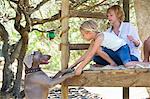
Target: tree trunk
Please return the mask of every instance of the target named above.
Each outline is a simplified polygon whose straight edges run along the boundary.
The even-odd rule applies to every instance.
[[[142,40],[143,41],[148,38],[149,35],[150,37],[150,30],[149,25],[150,27],[150,20],[149,22],[150,18],[150,8],[149,4],[150,6],[150,1],[148,0],[134,0],[135,6],[136,16],[138,28],[140,36]],[[147,87],[147,89],[150,96],[150,87]]]
[[[21,79],[22,75],[23,63],[23,59],[25,55],[27,47],[28,37],[28,31],[27,33],[23,33],[23,34],[27,34],[27,36],[23,36],[24,39],[20,39],[15,45],[16,46],[12,48],[13,52],[10,51],[10,46],[8,42],[9,41],[8,36],[7,30],[6,32],[4,25],[0,24],[0,35],[3,41],[3,44],[2,51],[5,61],[4,67],[3,70],[3,78],[1,92],[2,90],[2,95],[7,96],[6,92],[10,92],[9,93],[13,92],[15,96],[19,97],[20,91]],[[14,73],[11,69],[11,67],[10,67],[12,63],[13,63],[15,59],[17,59],[18,57],[18,64],[16,78],[14,83],[13,85],[14,77]],[[22,41],[24,40],[24,42]],[[13,87],[13,91],[12,89]]]
[[[8,34],[3,25],[1,23],[0,25],[0,35],[3,41],[3,44],[2,51],[5,61],[4,67],[3,70],[3,78],[1,91],[4,92],[8,91],[12,86],[12,82],[14,78],[14,75],[10,67],[11,65],[10,59],[10,55],[8,53],[9,46],[8,41],[9,41],[8,38]]]
[[[16,78],[13,88],[13,92],[15,96],[15,97],[20,98],[21,98],[20,93],[20,88],[22,75],[23,67],[23,60],[27,50],[28,42],[28,32],[26,31],[23,33],[21,34],[24,34],[22,38],[22,44],[20,52],[18,59],[18,65],[17,69]]]
[[[150,27],[149,29],[150,23],[149,19],[150,21],[150,8],[149,4],[150,6],[150,1],[148,0],[134,0],[135,6],[136,15],[138,28],[140,36],[143,42],[150,34],[149,31],[150,33]]]
[[[14,75],[10,67],[11,66],[10,62],[10,58],[9,57],[5,57],[5,56],[9,56],[5,54],[7,54],[6,49],[8,48],[6,46],[8,45],[4,43],[2,50],[3,55],[4,53],[5,61],[4,67],[3,70],[3,75],[2,86],[1,91],[4,92],[9,91],[12,86],[12,82],[14,78]]]

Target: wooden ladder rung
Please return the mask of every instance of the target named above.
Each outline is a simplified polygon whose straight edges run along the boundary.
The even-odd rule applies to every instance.
[[[90,44],[86,43],[82,44],[83,43],[79,44],[69,44],[69,49],[72,50],[84,50],[88,49],[88,48]],[[62,45],[64,44],[60,44],[59,48],[61,51],[61,45]]]

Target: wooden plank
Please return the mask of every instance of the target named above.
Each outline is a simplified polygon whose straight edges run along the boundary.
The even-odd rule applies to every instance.
[[[125,13],[125,21],[129,22],[129,8],[130,10],[129,5],[129,0],[123,0],[123,9]]]
[[[85,11],[87,12],[83,11],[71,10],[70,11],[70,17],[74,17],[87,18],[92,18],[103,19],[107,19],[107,17],[105,13],[97,12],[89,12]]]
[[[72,50],[84,50],[88,49],[90,44],[69,44],[69,49]]]
[[[82,44],[81,43],[77,44],[65,44],[68,45],[70,50],[87,50],[90,44],[86,43],[88,44],[84,43]],[[62,42],[59,46],[59,50],[61,50],[61,46],[63,45]]]
[[[123,0],[123,9],[125,13],[125,21],[128,22],[129,22],[130,18],[129,13],[130,8],[129,7],[129,1],[131,0]],[[123,88],[123,99],[129,99],[129,88],[125,87],[127,88]]]
[[[82,75],[78,76],[75,76],[71,78],[69,78],[63,83],[65,83],[71,86],[78,86],[95,87],[146,87],[150,86],[150,78],[149,80],[150,74],[149,69],[130,69],[126,70],[107,70],[91,71],[84,71]]]
[[[129,87],[123,87],[123,99],[129,99]]]
[[[69,46],[67,45],[68,43],[68,36],[69,24],[68,20],[69,22],[69,17],[66,16],[69,16],[69,0],[62,0],[62,4],[61,8],[62,6],[61,10],[62,8],[61,16],[62,20],[61,21],[62,29],[61,42],[63,45],[61,47],[61,68],[63,69],[67,68],[69,60]],[[68,99],[68,86],[67,84],[63,84],[62,82],[61,90],[62,94],[61,95],[61,99]]]

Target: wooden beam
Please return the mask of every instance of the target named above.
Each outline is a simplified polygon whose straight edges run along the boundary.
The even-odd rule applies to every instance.
[[[90,44],[69,44],[69,49],[72,50],[84,50],[88,49]]]
[[[129,87],[123,87],[123,99],[129,99]]]
[[[83,11],[71,10],[70,13],[70,17],[74,17],[87,18],[92,18],[103,19],[107,19],[107,18],[106,14],[99,12],[87,12]]]
[[[91,71],[85,71],[79,76],[75,76],[71,78],[69,78],[63,83],[67,83],[65,84],[72,86],[77,86],[94,87],[150,87],[150,81],[149,76],[150,78],[150,73],[149,69],[129,69],[125,70],[107,70]]]
[[[68,44],[70,50],[84,50],[88,49],[88,48],[90,44],[86,43],[80,44],[82,43],[78,44]],[[61,43],[59,47],[59,50],[61,50],[61,46],[64,44]]]
[[[129,9],[130,11],[129,5],[129,1],[131,0],[123,0],[123,9],[125,13],[125,21],[128,22],[129,22],[130,19],[129,16],[130,18],[129,13]],[[129,88],[125,87],[124,89],[123,87],[123,99],[129,99]]]

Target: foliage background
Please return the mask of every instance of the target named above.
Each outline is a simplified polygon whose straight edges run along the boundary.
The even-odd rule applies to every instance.
[[[59,50],[60,38],[60,34],[61,30],[60,25],[60,20],[56,20],[56,21],[49,22],[39,26],[40,25],[36,26],[35,27],[41,30],[49,30],[54,29],[56,34],[56,38],[50,41],[47,37],[47,33],[44,32],[34,31],[29,34],[29,43],[28,50],[27,54],[32,53],[32,51],[39,50],[46,54],[50,54],[52,57],[49,64],[43,67],[45,69],[52,71],[60,70],[61,68],[60,64],[61,60],[60,58],[61,54]],[[36,11],[31,17],[43,18],[47,18],[58,13],[61,8],[61,0],[50,0],[50,1],[40,8],[40,11]],[[90,19],[76,18],[70,18],[69,21],[69,28],[70,26],[69,33],[69,39],[70,43],[84,43],[87,41],[84,41],[80,35],[79,28],[80,24],[85,20],[89,20]],[[106,12],[106,10],[110,5],[117,4],[121,4],[122,0],[118,1],[114,0],[106,0],[108,1],[104,4],[98,7],[95,8],[97,9],[85,9],[85,7],[88,6],[96,4],[96,3],[102,1],[100,0],[88,0],[88,3],[85,4],[87,6],[82,6],[77,8],[78,9],[90,10],[91,11]],[[9,33],[10,37],[9,36],[10,40],[9,42],[12,44],[17,41],[18,41],[20,37],[19,33],[15,30],[13,25],[11,25],[15,22],[12,20],[11,21],[6,19],[1,18],[0,20],[3,25],[4,25],[6,29]],[[8,16],[13,17],[15,16],[15,12],[14,11],[9,5],[7,1],[3,0],[1,1],[0,2],[0,17],[5,15]],[[94,20],[99,24],[99,28],[100,32],[104,31],[107,29],[108,25],[108,22],[105,18],[104,20],[100,19],[92,19]],[[71,51],[70,59],[69,64],[70,65],[80,56],[82,55],[84,51]],[[131,8],[130,14],[131,22],[135,24],[136,25],[135,13],[134,8],[133,1],[131,0],[130,8]],[[40,2],[40,0],[31,0],[32,6],[34,6]],[[22,24],[24,24],[24,23],[22,20]],[[2,41],[1,44],[2,46]],[[108,3],[109,1],[109,5]]]

